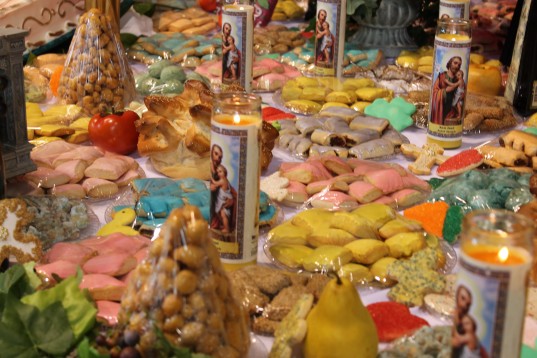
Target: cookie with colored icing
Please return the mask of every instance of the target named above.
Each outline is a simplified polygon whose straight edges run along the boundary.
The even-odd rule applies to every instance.
[[[5,199],[0,202],[0,263],[5,259],[15,258],[17,262],[22,263],[30,261],[38,261],[42,255],[42,245],[38,237],[26,231],[34,216],[27,210],[27,205],[25,201],[21,199]]]
[[[401,98],[395,98],[389,102],[382,98],[379,98],[374,100],[372,104],[368,106],[364,109],[364,113],[371,116],[388,119],[393,128],[400,132],[405,129],[411,126],[413,122],[411,115],[416,111],[416,107],[408,102]]]

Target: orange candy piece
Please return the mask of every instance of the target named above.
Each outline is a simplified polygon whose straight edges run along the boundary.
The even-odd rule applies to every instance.
[[[53,72],[50,78],[50,81],[49,86],[54,96],[58,97],[58,89],[61,76],[62,72],[63,72],[64,66],[58,66]]]
[[[441,200],[433,203],[426,202],[404,210],[403,215],[407,218],[415,220],[420,222],[427,233],[440,237],[443,236],[442,232],[447,210],[449,209],[449,205]]]

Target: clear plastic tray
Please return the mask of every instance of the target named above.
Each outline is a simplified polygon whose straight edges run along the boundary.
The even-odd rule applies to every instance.
[[[438,272],[445,275],[450,273],[455,267],[457,263],[457,254],[454,248],[446,242],[440,239],[439,244],[441,249],[445,257],[446,261],[443,267],[437,270]],[[299,273],[312,273],[302,269],[293,268],[286,265],[278,260],[271,254],[270,249],[271,246],[267,239],[267,235],[263,235],[260,239],[260,242],[263,246],[263,250],[267,258],[277,267],[287,271]],[[378,288],[380,289],[389,287],[390,285],[377,281],[371,281],[373,282],[363,283],[364,282],[357,283],[357,286],[364,287],[369,287],[373,289]],[[327,272],[319,272],[325,274],[330,274]]]

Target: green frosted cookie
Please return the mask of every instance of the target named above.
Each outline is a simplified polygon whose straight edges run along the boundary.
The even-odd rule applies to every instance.
[[[417,108],[400,97],[400,99],[396,98],[389,102],[382,98],[378,98],[370,105],[365,108],[364,113],[371,116],[387,119],[393,128],[399,132],[413,125],[413,120],[411,116]]]
[[[462,225],[462,221],[464,216],[462,208],[459,206],[450,206],[447,212],[444,220],[443,231],[443,239],[450,243],[454,243],[461,231]]]

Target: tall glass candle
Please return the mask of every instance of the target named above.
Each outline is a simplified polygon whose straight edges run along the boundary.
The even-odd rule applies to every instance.
[[[341,77],[343,67],[343,63],[345,39],[346,15],[346,0],[317,0],[315,31],[315,45],[314,62],[316,74],[324,76],[332,76]]]
[[[470,21],[450,18],[445,20],[438,20],[437,28],[434,45],[433,78],[430,95],[430,103],[428,121],[427,142],[435,143],[447,149],[459,148],[462,143],[462,125],[463,121],[470,56],[471,38],[471,30]]]
[[[439,18],[442,19],[455,18],[459,18],[467,20],[469,19],[470,5],[470,0],[440,0],[439,7]]]
[[[483,210],[470,213],[464,218],[461,239],[460,269],[458,273],[455,287],[456,293],[456,304],[454,316],[452,357],[468,357],[471,352],[474,356],[501,357],[509,358],[520,356],[528,280],[532,261],[532,243],[534,227],[532,221],[519,214],[503,210]]]
[[[259,205],[260,159],[261,101],[259,96],[242,93],[224,93],[217,96],[213,108],[213,114],[211,122],[211,143],[210,156],[211,176],[210,185],[211,193],[210,216],[210,231],[212,239],[219,251],[224,266],[229,269],[235,269],[256,262],[257,256],[259,227],[258,218]]]
[[[253,38],[254,6],[245,4],[231,4],[223,6],[222,17],[222,83],[225,85],[240,85],[247,93],[251,92],[253,68]]]

